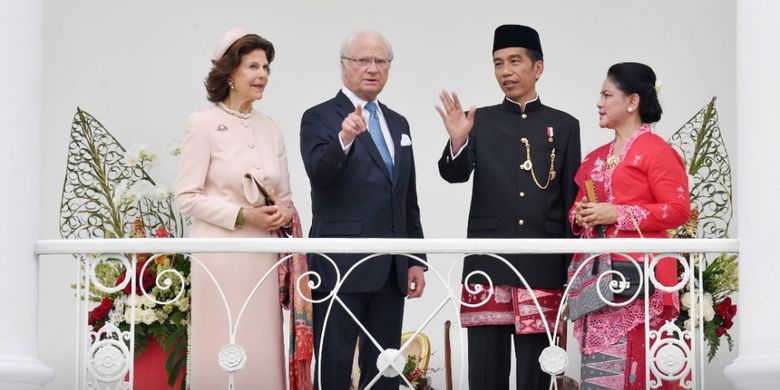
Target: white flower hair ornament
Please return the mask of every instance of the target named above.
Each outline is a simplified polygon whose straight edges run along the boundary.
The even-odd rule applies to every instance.
[[[663,87],[663,82],[659,81],[661,80],[656,80],[654,86],[654,87],[656,94],[659,94],[661,91]]]

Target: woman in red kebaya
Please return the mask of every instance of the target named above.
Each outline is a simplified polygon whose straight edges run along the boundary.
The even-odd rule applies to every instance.
[[[658,83],[653,69],[641,63],[618,63],[609,68],[597,106],[599,113],[599,127],[615,130],[615,139],[586,155],[574,179],[580,187],[577,200],[570,210],[570,219],[575,231],[583,238],[597,238],[602,225],[605,238],[666,238],[667,230],[676,228],[689,220],[690,204],[687,175],[681,158],[662,138],[652,132],[652,124],[660,120],[662,112],[657,95]],[[644,299],[637,299],[627,305],[620,307],[606,306],[576,319],[574,332],[580,343],[582,355],[582,389],[645,389],[645,322]],[[650,297],[649,309],[651,328],[657,329],[667,320],[673,319],[679,312],[678,292],[666,293],[657,288]],[[657,281],[666,286],[677,285],[676,260],[663,258],[654,269]],[[584,183],[592,180],[598,202],[588,202]],[[585,256],[579,255],[572,260],[571,277]],[[642,261],[641,254],[631,254],[638,261]],[[626,260],[614,255],[613,262]],[[580,274],[589,269],[587,265]]]

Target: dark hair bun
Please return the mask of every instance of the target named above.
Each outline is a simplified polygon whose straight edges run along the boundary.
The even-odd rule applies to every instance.
[[[652,68],[644,64],[633,62],[622,62],[611,66],[608,71],[607,77],[613,81],[617,87],[627,95],[638,94],[640,98],[639,113],[641,119],[643,123],[654,123],[661,119],[662,111],[655,88],[656,80],[656,76]]]

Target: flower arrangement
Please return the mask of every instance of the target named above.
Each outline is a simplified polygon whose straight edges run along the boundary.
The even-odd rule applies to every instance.
[[[669,232],[669,236],[675,238],[727,238],[732,212],[731,170],[727,150],[720,132],[715,104],[716,98],[714,97],[670,138],[669,144],[680,153],[690,178],[690,194],[692,209],[690,221],[678,229]],[[738,291],[738,260],[735,254],[723,253],[716,256],[696,256],[693,264],[694,288],[688,284],[680,291],[682,311],[674,323],[681,328],[689,330],[699,326],[709,347],[707,356],[710,361],[714,358],[721,344],[721,337],[725,337],[730,351],[735,344],[729,332],[738,309],[729,296]],[[700,308],[703,322],[698,322]],[[681,265],[678,269],[680,274],[684,271]],[[698,280],[700,271],[703,277]],[[692,255],[685,255],[690,259]]]
[[[169,381],[173,385],[186,364],[187,331],[190,306],[190,286],[189,263],[182,254],[165,254],[153,257],[148,254],[137,254],[135,285],[127,279],[127,270],[121,261],[101,261],[96,263],[94,274],[101,285],[114,287],[125,286],[115,292],[107,292],[94,287],[90,288],[88,299],[100,303],[88,313],[88,324],[96,331],[106,323],[111,323],[123,331],[130,331],[132,324],[135,335],[135,351],[136,357],[146,349],[151,340],[155,340],[168,353]],[[135,228],[132,237],[146,237],[146,231],[139,217],[134,224]],[[159,238],[168,238],[168,231],[161,225],[153,232],[153,236]],[[172,272],[181,276],[166,278],[165,275]],[[157,286],[156,280],[161,276],[164,282]]]
[[[692,292],[688,284],[682,291],[680,301],[682,309],[675,322],[680,328],[690,330],[694,327],[700,327],[708,346],[707,356],[709,361],[714,358],[721,344],[721,337],[725,336],[730,352],[733,348],[734,344],[733,338],[728,332],[733,325],[733,320],[737,313],[737,307],[732,301],[730,295],[738,291],[737,269],[738,263],[736,255],[722,254],[710,262],[700,262],[694,265],[694,275],[698,275],[702,266],[702,283],[695,279]],[[703,324],[698,324],[699,312],[701,307]],[[692,299],[693,294],[693,305],[691,305]]]
[[[411,354],[407,356],[403,371],[404,377],[414,386],[414,390],[431,390],[429,383],[429,374],[438,371],[438,369],[424,368],[423,358],[415,354]],[[430,359],[431,352],[427,358]]]
[[[78,108],[71,129],[67,167],[62,194],[60,218],[60,231],[63,238],[104,238],[181,237],[187,221],[174,211],[172,194],[166,186],[157,185],[148,172],[158,161],[158,152],[144,145],[135,145],[127,150],[90,114]],[[83,277],[76,286],[82,298],[97,304],[88,313],[87,322],[95,333],[106,324],[112,324],[124,332],[134,331],[134,344],[136,357],[154,340],[160,344],[167,355],[166,369],[169,374],[168,382],[172,386],[186,368],[188,322],[190,307],[190,263],[183,254],[165,254],[153,255],[140,253],[135,255],[137,262],[133,264],[133,255],[93,255],[77,257],[82,261]],[[128,272],[135,272],[134,278],[128,278]],[[175,146],[170,154],[177,155]],[[182,390],[187,385],[182,381]]]

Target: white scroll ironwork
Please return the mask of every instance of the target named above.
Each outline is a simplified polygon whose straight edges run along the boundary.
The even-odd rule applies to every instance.
[[[79,388],[100,390],[133,388],[134,316],[129,331],[123,331],[109,321],[99,329],[92,330],[85,324],[90,303],[84,299],[79,305]],[[397,349],[382,348],[339,298],[338,292],[355,268],[383,254],[406,256],[428,266],[428,285],[438,283],[445,288],[445,298],[430,305],[430,313],[414,331],[415,335],[424,330],[442,310],[448,307],[459,325],[458,315],[461,305],[475,307],[485,304],[491,297],[476,303],[463,302],[460,298],[460,281],[454,282],[453,275],[460,270],[462,256],[450,264],[446,279],[434,265],[407,253],[450,253],[433,244],[430,251],[421,250],[417,245],[427,240],[416,240],[413,251],[398,252],[398,245],[391,245],[392,240],[387,240],[388,244],[354,264],[344,275],[340,275],[335,262],[326,255],[320,254],[321,261],[329,262],[336,273],[336,287],[326,297],[316,301],[303,297],[312,302],[329,304],[323,338],[327,336],[327,319],[334,304],[340,305],[355,321],[365,336],[380,351],[379,374],[370,382],[368,389],[382,376],[397,376],[402,369],[397,360],[410,344],[409,340]],[[697,328],[682,330],[672,322],[652,325],[646,321],[647,364],[646,377],[648,388],[658,388],[663,381],[673,381],[685,388],[704,388],[703,377],[698,374],[704,361],[701,349],[703,342],[701,330]],[[93,288],[105,292],[116,292],[132,283],[128,304],[133,305],[136,299],[145,298],[159,304],[170,304],[180,299],[183,295],[179,290],[173,299],[159,300],[142,286],[139,297],[135,294],[137,260],[135,255],[101,254],[80,257],[79,280],[79,297],[85,296]],[[641,273],[646,295],[651,282],[657,290],[665,292],[679,291],[686,286],[702,295],[701,289],[693,286],[702,279],[701,267],[693,268],[693,260],[668,251],[661,254],[641,256],[640,261],[624,255]],[[234,322],[220,285],[230,281],[219,281],[195,256],[190,256],[191,263],[205,270],[221,295],[230,328],[220,360],[224,369],[232,374],[240,373],[247,356],[245,350],[235,342],[242,316],[258,289],[285,259],[281,259],[259,278],[250,294],[246,298]],[[557,374],[570,370],[566,356],[556,346],[558,342],[555,332],[561,322],[568,292],[567,288],[557,312],[555,324],[548,324],[544,316],[541,317],[550,345],[540,357],[540,364],[548,373]],[[100,262],[118,261],[130,277],[115,286],[104,285],[96,271]],[[656,279],[655,269],[663,258],[675,259],[682,270],[681,276],[675,286],[665,286]],[[512,253],[502,245],[495,254],[483,246],[476,246],[479,250],[464,251],[466,257],[480,253],[506,265],[517,277],[523,287],[530,289],[522,274],[515,269],[499,253]],[[175,285],[182,286],[183,276],[171,270],[156,277],[155,288],[168,289]],[[461,388],[465,388],[465,354],[461,353],[460,366],[452,371],[461,374],[458,382]],[[319,275],[309,271],[309,288],[317,288],[320,282]],[[625,306],[639,299],[636,295],[622,302],[606,302],[611,307]],[[485,273],[475,272],[465,276],[466,281],[478,276],[488,280],[488,287],[494,284]],[[459,337],[455,347],[463,351],[465,340],[464,332],[458,332]],[[71,248],[56,253],[89,253],[90,251],[77,248]],[[574,274],[583,272],[597,255],[592,255]],[[703,305],[701,297],[691,296],[691,305]],[[543,312],[536,297],[531,295],[533,303],[538,313]],[[697,324],[701,327],[703,311],[699,306]],[[339,252],[328,245],[323,246],[327,253]],[[407,386],[412,384],[401,375],[399,381]],[[645,319],[649,316],[648,303],[645,299]],[[517,253],[528,253],[518,244]],[[152,262],[147,262],[141,268],[141,273]],[[699,275],[691,275],[695,269],[699,269]],[[620,279],[620,275],[602,275]],[[724,248],[719,247],[713,251],[721,252]],[[302,283],[303,276],[295,282]],[[550,388],[556,388],[553,380]],[[348,248],[351,253],[358,249]],[[402,245],[400,249],[411,249]],[[179,283],[172,283],[178,277]]]

